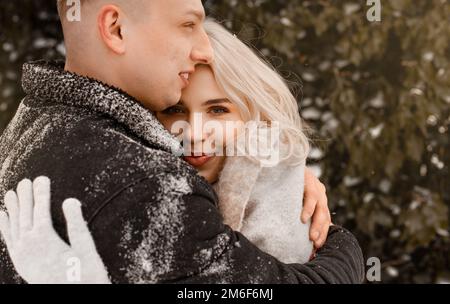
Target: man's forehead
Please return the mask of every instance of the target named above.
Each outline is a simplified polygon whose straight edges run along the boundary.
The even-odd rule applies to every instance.
[[[201,20],[204,20],[206,18],[205,13],[206,12],[202,9],[200,9],[196,8],[198,9],[192,9],[186,10],[184,14],[187,15],[191,15]]]
[[[185,14],[190,14],[195,16],[202,20],[205,19],[205,12],[202,1],[194,0],[182,0],[184,4],[183,6],[184,8],[183,9]]]
[[[160,7],[171,11],[171,12],[178,14],[182,14],[184,15],[191,14],[205,17],[205,10],[203,7],[202,1],[198,0],[159,0],[152,3],[156,4],[157,3],[163,6]]]

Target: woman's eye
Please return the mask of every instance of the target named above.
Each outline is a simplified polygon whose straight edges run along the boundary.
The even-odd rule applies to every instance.
[[[213,107],[215,108],[211,108],[209,112],[213,114],[224,114],[229,113],[229,110],[227,108],[223,107]]]
[[[184,114],[184,109],[180,107],[170,107],[161,112],[164,114],[167,115],[181,114]]]

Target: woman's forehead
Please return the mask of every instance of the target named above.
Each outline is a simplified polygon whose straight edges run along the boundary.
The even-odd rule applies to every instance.
[[[190,77],[189,84],[187,88],[183,90],[182,97],[182,101],[188,102],[192,99],[200,102],[204,102],[211,99],[218,99],[225,98],[226,96],[217,83],[211,68],[204,66],[200,66],[196,68],[196,70]]]

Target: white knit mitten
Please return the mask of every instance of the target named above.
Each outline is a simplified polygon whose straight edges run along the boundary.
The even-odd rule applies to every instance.
[[[8,213],[0,212],[0,230],[16,270],[25,281],[31,284],[97,283],[102,284],[110,283],[106,269],[96,250],[94,242],[87,225],[83,218],[80,202],[71,198],[63,202],[63,210],[67,223],[68,234],[71,245],[66,244],[59,236],[53,228],[50,210],[50,180],[45,177],[39,177],[33,183],[29,180],[24,180],[17,186],[17,194],[13,191],[9,191],[4,198]]]

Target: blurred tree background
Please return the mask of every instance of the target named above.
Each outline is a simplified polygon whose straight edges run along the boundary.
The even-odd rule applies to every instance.
[[[208,13],[223,23],[245,41],[257,48],[282,74],[297,92],[302,116],[315,131],[312,135],[314,148],[310,156],[310,162],[327,186],[330,206],[333,212],[333,221],[348,228],[358,237],[366,257],[379,257],[382,268],[382,283],[425,283],[450,282],[450,235],[449,231],[450,183],[449,165],[450,161],[450,0],[381,0],[381,22],[369,22],[365,14],[370,8],[365,1],[324,0],[312,1],[278,0],[211,0],[206,3]],[[24,62],[39,59],[63,58],[65,52],[54,0],[16,0],[0,2],[0,134],[12,117],[23,94],[20,86],[21,66]]]

